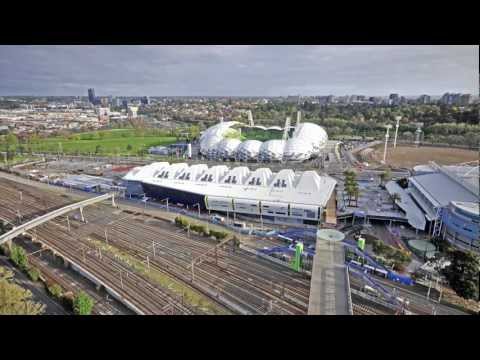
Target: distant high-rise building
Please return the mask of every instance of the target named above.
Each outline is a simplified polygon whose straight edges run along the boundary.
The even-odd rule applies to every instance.
[[[145,96],[141,98],[141,103],[144,105],[150,105],[150,100],[149,96]]]
[[[389,104],[392,105],[398,105],[400,101],[400,99],[399,94],[393,93],[389,95]]]
[[[88,89],[88,98],[90,103],[95,104],[96,101],[95,92],[93,88],[89,88],[91,89]]]
[[[101,106],[105,108],[108,107],[109,101],[107,100],[109,99],[104,97],[100,99],[100,102]]]
[[[418,103],[421,104],[429,104],[431,100],[430,96],[428,95],[421,95],[417,100]]]
[[[460,105],[464,106],[469,104],[471,100],[471,94],[462,94],[460,97]]]
[[[445,93],[440,100],[441,105],[442,104],[459,106],[466,105],[470,102],[470,98],[472,96],[468,94],[452,93]]]
[[[123,99],[122,101],[122,105],[127,111],[128,109],[128,101],[127,99]]]

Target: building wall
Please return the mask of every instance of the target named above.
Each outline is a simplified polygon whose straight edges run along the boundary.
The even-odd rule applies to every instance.
[[[465,247],[469,248],[471,246],[472,251],[480,252],[480,232],[479,228],[480,224],[480,217],[465,213],[461,210],[451,205],[443,210],[442,216],[445,238],[454,244],[457,244],[464,248]]]

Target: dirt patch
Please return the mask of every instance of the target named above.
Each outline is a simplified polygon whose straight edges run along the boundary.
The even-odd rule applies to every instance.
[[[446,165],[478,160],[478,152],[471,150],[454,148],[432,147],[417,147],[397,146],[397,149],[390,148],[388,149],[387,158],[387,163],[394,167],[405,167],[410,168],[417,165],[424,164],[428,164],[429,161],[434,161],[439,164]],[[375,147],[375,150],[372,154],[371,159],[379,164],[383,157],[383,146]]]

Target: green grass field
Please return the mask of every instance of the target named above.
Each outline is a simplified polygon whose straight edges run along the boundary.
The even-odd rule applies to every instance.
[[[242,129],[241,139],[242,141],[249,140],[256,140],[264,142],[265,141],[277,139],[282,139],[283,131],[273,130],[267,130],[267,131],[259,129],[251,128],[244,128],[246,129]]]
[[[159,133],[153,133],[147,130],[144,135],[130,129],[117,129],[115,130],[102,131],[76,134],[72,135],[67,138],[61,137],[41,139],[38,144],[33,144],[33,150],[37,152],[57,152],[61,150],[67,154],[85,154],[94,153],[98,150],[98,155],[136,155],[141,148],[148,150],[150,146],[168,145],[176,142],[176,138]],[[130,144],[131,149],[128,148]]]

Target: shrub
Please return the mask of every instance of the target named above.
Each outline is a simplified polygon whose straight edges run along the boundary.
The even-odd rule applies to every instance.
[[[28,264],[28,260],[26,252],[22,247],[14,245],[12,245],[11,250],[10,258],[17,266],[23,270],[27,268]]]
[[[209,234],[205,226],[198,224],[192,224],[190,227],[191,230],[195,232],[204,236],[208,236]]]
[[[27,273],[31,280],[37,282],[40,276],[40,271],[37,269],[33,267],[31,267],[27,272]]]
[[[62,298],[63,302],[64,305],[69,308],[73,309],[73,302],[75,297],[73,293],[74,292],[69,291],[64,293]]]
[[[210,230],[210,235],[214,237],[218,240],[223,240],[228,234],[228,233],[220,231]]]
[[[88,295],[84,292],[80,291],[75,297],[73,301],[73,309],[76,315],[90,315],[92,309],[94,305],[94,300]]]
[[[189,226],[190,223],[185,219],[179,216],[178,215],[175,219],[175,223],[176,225],[185,229]]]
[[[56,284],[51,284],[53,285],[48,286],[48,290],[51,295],[56,298],[61,298],[63,293],[63,290],[60,285]]]

